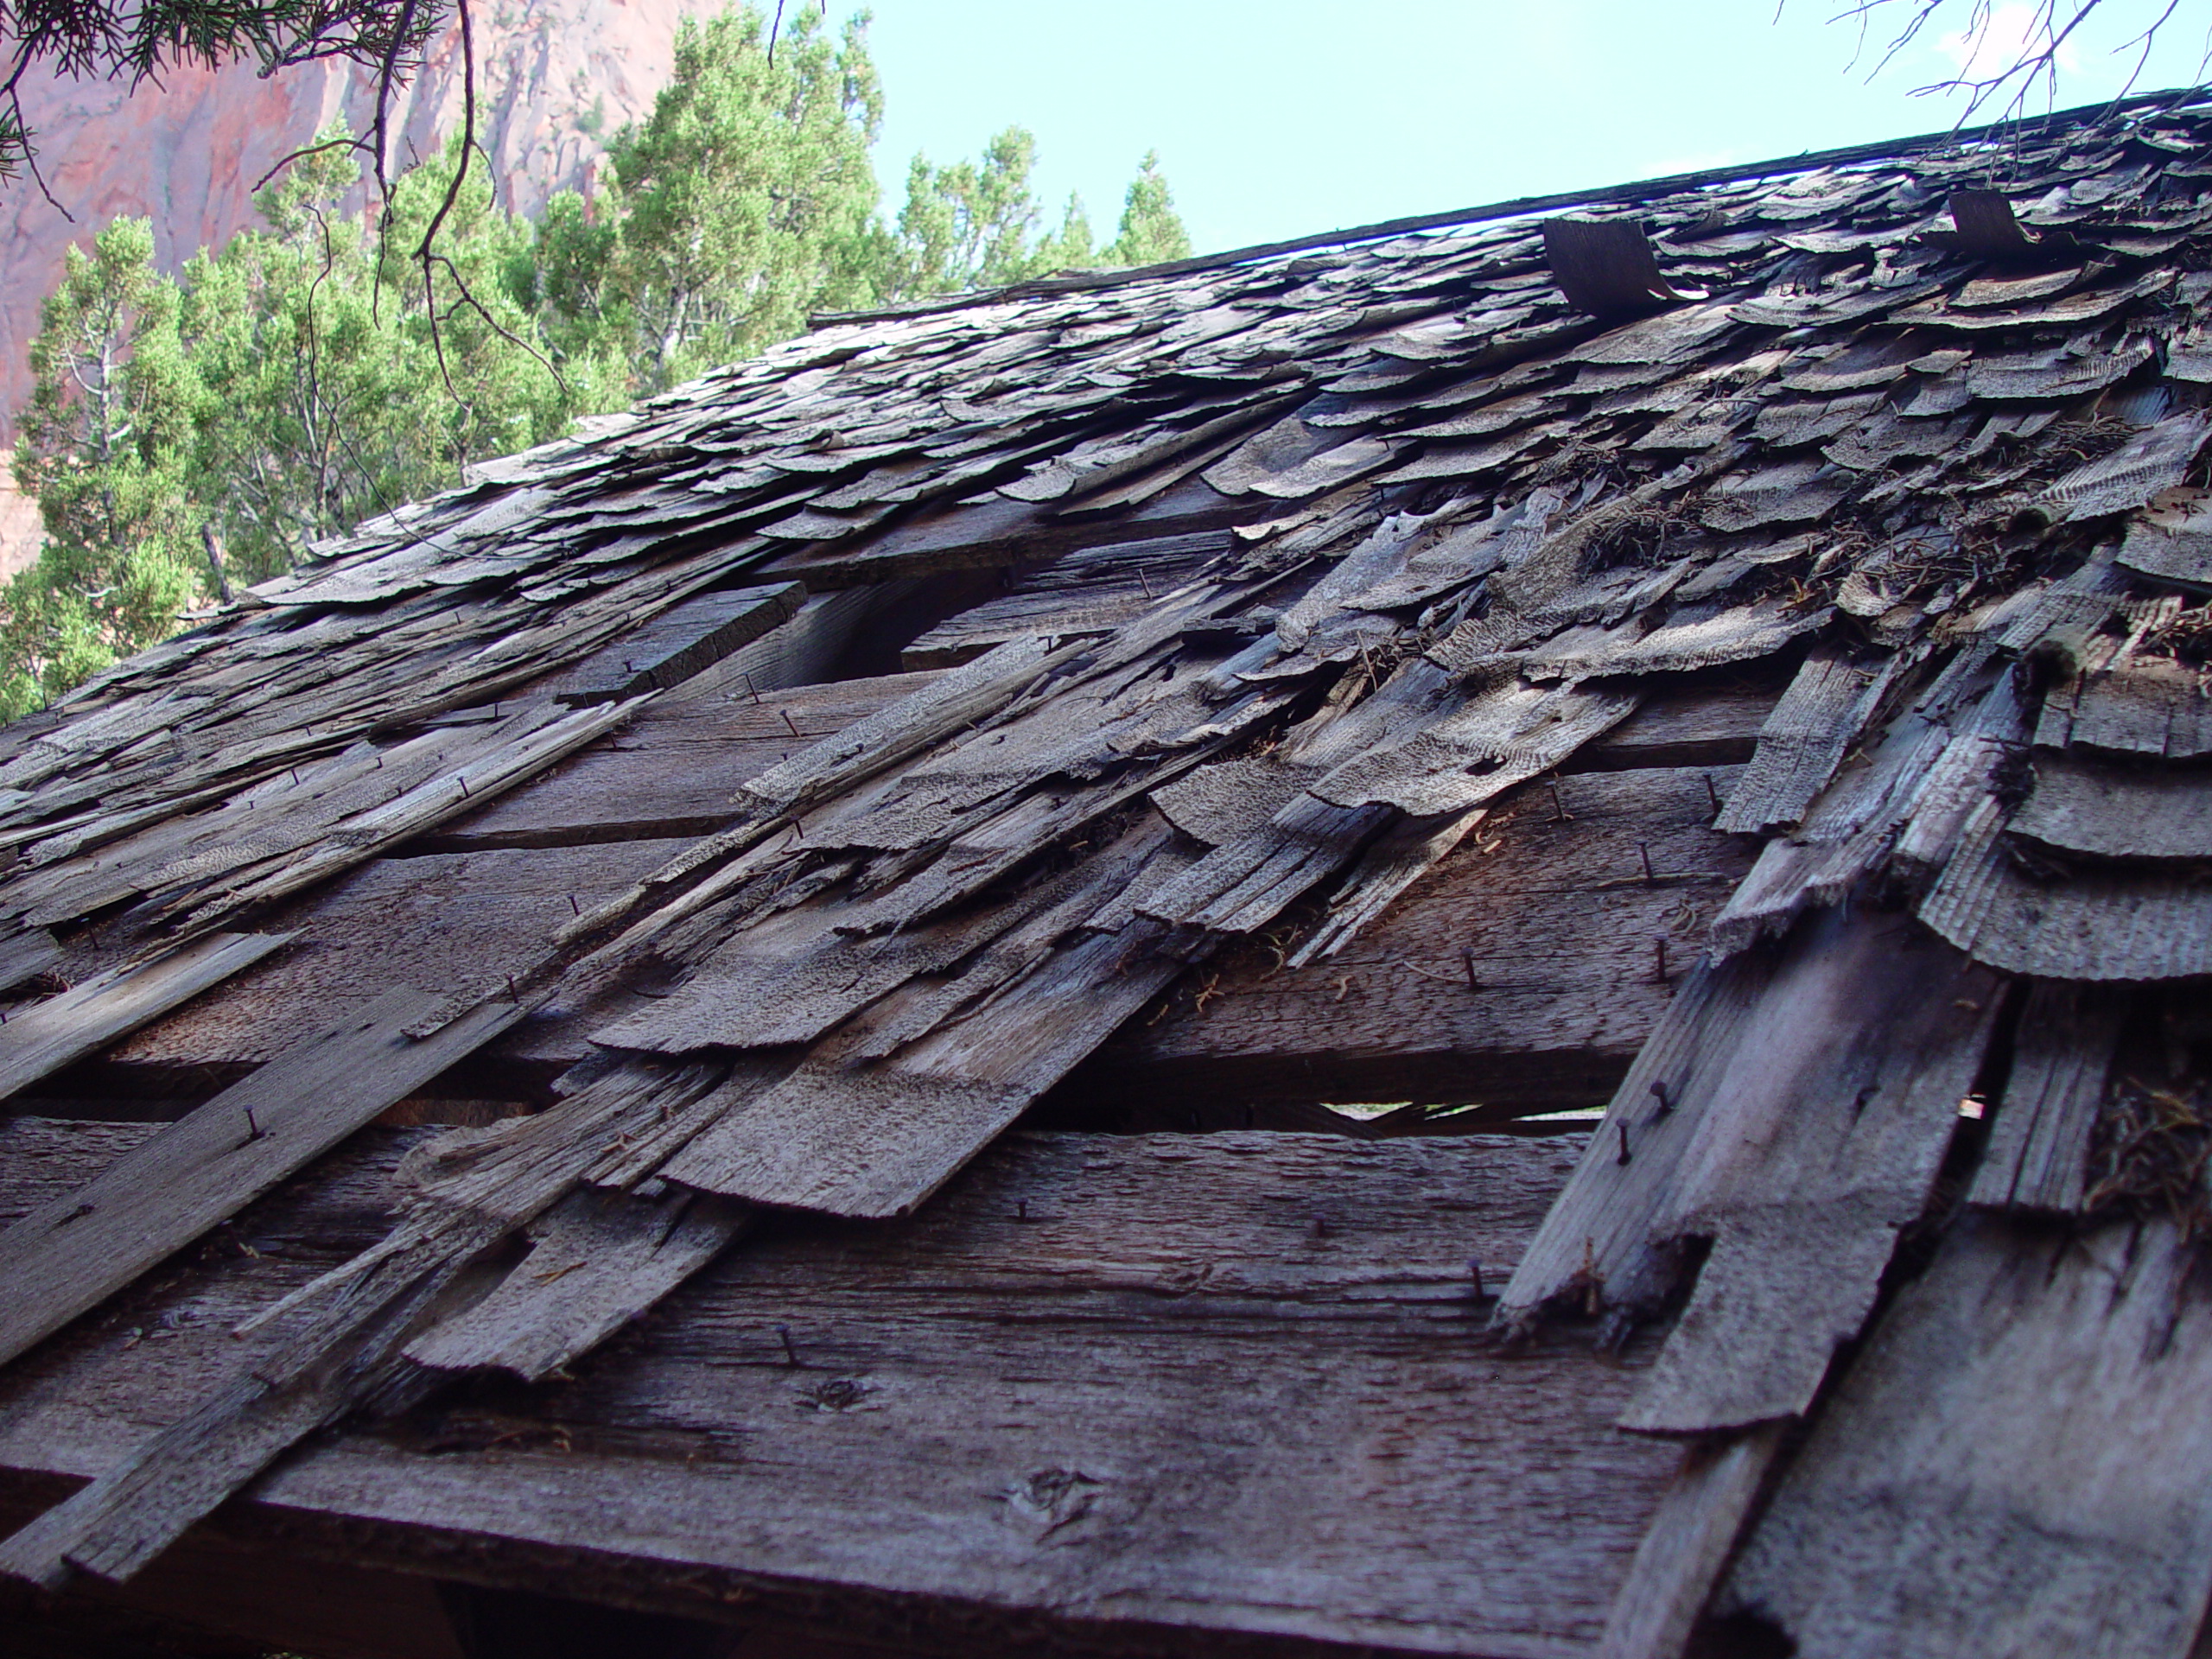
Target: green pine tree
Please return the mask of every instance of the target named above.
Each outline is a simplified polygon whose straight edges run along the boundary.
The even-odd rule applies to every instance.
[[[71,248],[63,282],[41,308],[41,329],[31,349],[35,392],[21,423],[15,467],[21,488],[38,500],[47,537],[40,557],[0,593],[0,710],[10,718],[49,700],[115,659],[166,637],[199,593],[200,508],[193,498],[191,451],[195,417],[206,395],[179,333],[178,286],[155,270],[150,219],[114,220],[86,251]]]
[[[881,121],[882,93],[866,48],[864,13],[832,41],[811,10],[800,13],[768,52],[767,22],[751,4],[701,23],[687,20],[677,35],[674,76],[645,123],[621,132],[610,146],[611,188],[590,207],[571,195],[553,203],[537,237],[538,292],[554,316],[553,333],[572,352],[619,339],[637,392],[648,394],[803,331],[810,311],[872,302],[879,291],[885,237],[872,220],[879,193],[868,154]]]
[[[596,200],[559,195],[534,227],[497,208],[480,156],[448,200],[459,147],[401,176],[374,215],[343,211],[359,170],[343,142],[310,152],[256,201],[269,227],[195,255],[177,283],[156,272],[148,221],[118,221],[71,261],[33,350],[38,390],[22,421],[17,475],[46,518],[47,551],[0,596],[0,718],[40,705],[117,658],[164,638],[212,588],[281,574],[314,542],[461,480],[468,464],[557,436],[577,415],[607,410],[803,331],[810,313],[1019,281],[1074,266],[1151,263],[1187,255],[1190,245],[1154,156],[1130,186],[1115,241],[1101,251],[1076,197],[1048,232],[1033,188],[1036,141],[1018,126],[999,133],[976,160],[938,168],[917,156],[896,223],[883,222],[869,156],[884,106],[861,14],[834,37],[808,10],[770,47],[762,10],[750,4],[681,31],[674,77],[648,118],[613,141],[609,186]],[[435,219],[434,257],[417,255]]]
[[[241,234],[218,254],[201,251],[184,272],[183,334],[208,397],[195,434],[196,486],[218,523],[236,574],[250,582],[283,572],[316,539],[345,531],[363,518],[460,482],[468,462],[512,452],[558,435],[576,414],[626,400],[625,374],[598,356],[557,363],[556,348],[537,337],[530,229],[496,209],[481,166],[472,168],[442,226],[429,276],[412,255],[442,200],[460,155],[457,149],[397,180],[379,231],[339,207],[358,175],[351,153],[335,149],[306,160],[256,200],[270,231]]]
[[[1093,234],[1079,198],[1071,195],[1058,230],[1039,239],[1035,232],[1041,213],[1030,186],[1037,143],[1028,130],[1011,126],[990,140],[979,162],[961,162],[938,168],[918,154],[910,166],[906,200],[898,220],[896,240],[883,286],[887,296],[902,298],[1006,284],[1059,269],[1088,264],[1092,257]]]
[[[1190,257],[1193,248],[1189,235],[1175,209],[1167,181],[1160,171],[1157,151],[1147,153],[1137,177],[1128,188],[1115,239],[1103,251],[1104,263],[1113,266],[1136,267]]]

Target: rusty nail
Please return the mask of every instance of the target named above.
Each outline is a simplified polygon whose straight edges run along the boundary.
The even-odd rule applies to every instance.
[[[1655,1080],[1649,1085],[1649,1091],[1656,1099],[1658,1103],[1655,1116],[1662,1118],[1671,1114],[1674,1109],[1666,1085],[1662,1081]]]
[[[249,1141],[255,1141],[263,1138],[264,1132],[260,1129],[251,1107],[248,1106],[244,1109],[249,1128]]]
[[[289,769],[290,778],[292,783],[296,787],[299,782],[296,767],[295,766]]]
[[[775,1326],[786,1356],[787,1366],[791,1369],[802,1369],[802,1363],[797,1353],[788,1325],[780,1324]]]
[[[1554,807],[1554,817],[1553,822],[1560,823],[1571,821],[1571,815],[1567,814],[1564,807],[1559,778],[1555,772],[1548,779]]]
[[[572,914],[580,918],[581,913],[580,905],[575,895],[571,894],[569,898],[572,909]]]
[[[792,720],[787,709],[779,709],[779,712],[787,728],[795,738],[804,737]]]
[[[1154,596],[1145,572],[1141,566],[1137,571],[1144,594],[1147,601],[1151,601]]]
[[[519,1001],[518,994],[512,974],[505,975],[505,982],[510,994],[510,1001]]]
[[[1647,885],[1656,885],[1656,876],[1646,842],[1639,842],[1637,845],[1644,880]]]
[[[1471,948],[1465,948],[1460,952],[1470,993],[1478,993],[1481,988],[1475,970],[1473,953]]]
[[[1666,942],[1663,937],[1654,938],[1656,982],[1662,984],[1667,983],[1669,979]]]
[[[1631,1158],[1626,1122],[1623,1121],[1617,1122],[1620,1147],[1617,1160],[1618,1165],[1624,1166],[1630,1163]]]
[[[468,797],[469,792],[464,774],[457,774],[457,780],[465,798]]]
[[[1470,1257],[1468,1266],[1471,1281],[1473,1298],[1482,1300],[1485,1294],[1483,1271],[1480,1258]]]
[[[1711,773],[1705,773],[1703,779],[1712,811],[1717,817],[1722,809]]]
[[[750,677],[749,671],[742,674],[747,690],[753,702],[758,704],[760,701],[760,696]]]

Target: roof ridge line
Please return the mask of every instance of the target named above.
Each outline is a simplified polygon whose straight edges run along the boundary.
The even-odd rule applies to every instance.
[[[2031,137],[2079,123],[2084,116],[2107,117],[2212,97],[2212,85],[2199,85],[2096,102],[2034,117],[1880,141],[1593,188],[1513,199],[1439,213],[1408,217],[1173,261],[1120,270],[1077,271],[869,309],[815,314],[809,318],[810,331],[849,323],[893,320],[1111,286],[1136,280],[1219,270],[1281,255],[1337,247],[1580,206],[1624,205],[1700,188],[1916,154],[2001,136]]]

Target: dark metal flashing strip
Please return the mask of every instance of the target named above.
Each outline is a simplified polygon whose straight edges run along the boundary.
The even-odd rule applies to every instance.
[[[1224,269],[1280,256],[1389,239],[1400,236],[1580,207],[1642,203],[1698,188],[1908,156],[1993,140],[2018,140],[2139,111],[2207,100],[2212,87],[2196,86],[2143,93],[2035,117],[1872,143],[1596,188],[1519,198],[1445,213],[1409,217],[1128,270],[1071,272],[995,288],[910,302],[875,309],[817,314],[810,318],[810,328],[897,319],[1102,288],[1134,281]]]

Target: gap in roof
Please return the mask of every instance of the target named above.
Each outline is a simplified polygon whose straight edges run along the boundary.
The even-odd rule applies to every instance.
[[[1285,0],[1127,0],[1110,7],[1022,4],[1014,0],[874,0],[871,41],[889,101],[878,162],[891,211],[903,200],[906,168],[918,148],[938,163],[977,154],[989,135],[1013,124],[1039,137],[1038,194],[1052,222],[1070,190],[1081,193],[1101,241],[1111,235],[1123,189],[1147,149],[1156,148],[1198,251],[1211,251],[1526,194],[1583,188],[1941,130],[1963,117],[1963,96],[1913,96],[1913,88],[1958,72],[1967,0],[1887,67],[1873,73],[1888,35],[1827,21],[1842,0],[1745,0],[1656,6],[1645,0],[1405,1],[1383,9]],[[2125,90],[2137,54],[2114,50],[2155,17],[2163,0],[2109,0],[2069,53],[2056,107],[2084,104]],[[2186,86],[2202,79],[2209,37],[2202,10],[2182,7],[2161,33],[2136,89]],[[2005,0],[1993,6],[1992,41],[2019,34],[2031,8]]]

